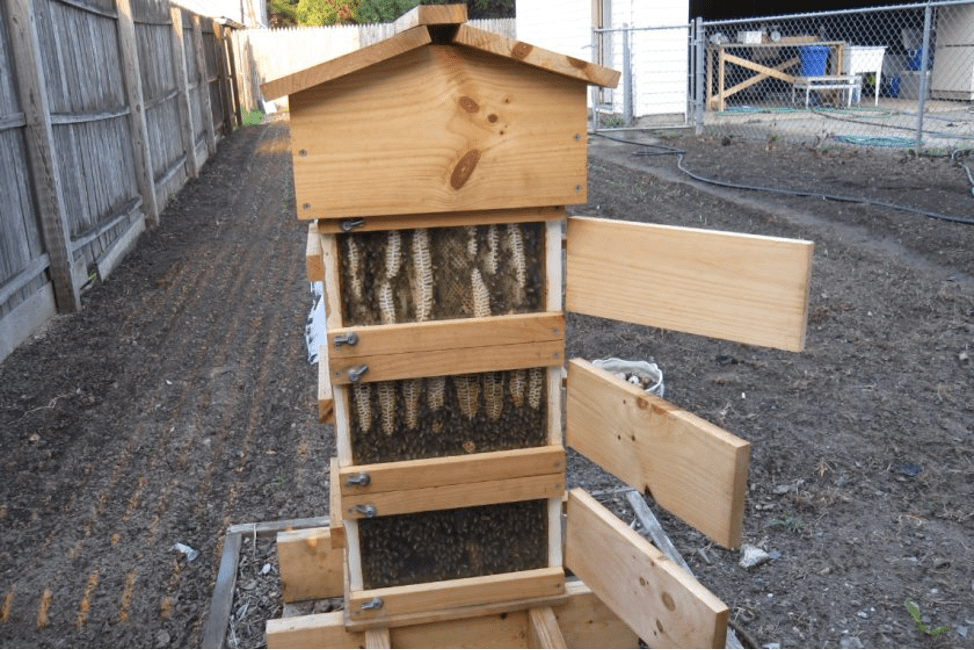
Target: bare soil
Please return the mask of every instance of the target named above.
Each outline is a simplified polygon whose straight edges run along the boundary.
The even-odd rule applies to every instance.
[[[316,422],[315,369],[307,363],[303,330],[311,299],[304,273],[305,226],[296,220],[286,121],[277,120],[233,133],[114,274],[85,293],[83,312],[59,318],[0,365],[0,442],[5,480],[0,491],[0,646],[199,646],[219,563],[223,531],[231,524],[327,515],[328,461],[333,452],[333,430]],[[691,180],[677,169],[677,156],[596,138],[591,143],[589,201],[577,214],[808,239],[816,243],[806,351],[796,354],[571,315],[567,353],[581,357],[653,358],[664,370],[667,399],[752,442],[744,541],[767,550],[774,558],[750,570],[739,566],[740,549],[721,549],[657,508],[664,525],[702,583],[727,603],[734,620],[760,645],[815,647],[973,647],[974,634],[974,227],[886,208],[709,186]],[[797,187],[877,199],[962,216],[974,214],[974,202],[963,170],[951,159],[923,159],[865,149],[830,149],[683,136],[662,143],[685,151],[682,164],[698,173],[743,184]],[[261,644],[261,616],[281,615],[272,551],[244,544],[239,582],[251,621],[227,637],[244,647]],[[628,521],[632,516],[615,480],[573,454],[569,482],[590,489]],[[927,633],[914,624],[904,601],[918,604]],[[172,547],[178,542],[201,552],[193,561]]]

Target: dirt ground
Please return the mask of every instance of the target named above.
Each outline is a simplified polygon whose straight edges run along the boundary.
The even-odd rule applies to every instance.
[[[306,362],[304,328],[311,296],[303,277],[305,227],[295,219],[287,123],[281,120],[240,130],[222,142],[218,154],[175,200],[115,273],[84,294],[84,311],[59,318],[0,365],[0,442],[5,480],[0,491],[0,646],[199,647],[228,524],[327,515],[328,461],[333,452],[333,431],[316,423],[315,369]],[[744,537],[773,557],[751,570],[739,566],[740,549],[722,549],[662,512],[662,522],[700,580],[729,606],[732,617],[757,644],[785,647],[973,647],[974,627],[974,227],[885,208],[706,186],[680,173],[676,154],[592,138],[588,205],[571,209],[577,214],[808,239],[816,242],[807,349],[796,354],[570,315],[567,351],[572,357],[654,359],[665,373],[667,399],[752,442]],[[686,151],[682,164],[701,175],[737,182],[852,194],[965,217],[974,213],[970,185],[957,162],[865,149],[829,149],[682,136],[661,143]],[[616,482],[583,459],[573,455],[568,482],[595,492],[629,522],[633,518]],[[240,581],[264,592],[249,599],[270,613],[281,611],[270,578]],[[272,553],[255,547],[240,569],[256,576],[273,563]],[[260,641],[260,625],[233,639],[245,647]],[[906,600],[917,603],[925,632],[911,619]],[[179,542],[200,552],[193,561],[173,547]]]

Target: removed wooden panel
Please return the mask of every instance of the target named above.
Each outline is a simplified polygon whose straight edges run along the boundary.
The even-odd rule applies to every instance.
[[[559,313],[542,313],[410,323],[342,328],[328,332],[329,362],[332,382],[343,385],[359,381],[370,382],[560,365],[564,348],[564,315]],[[352,333],[357,337],[357,343],[336,345],[336,341],[347,340]],[[357,374],[364,365],[367,369],[363,374]]]
[[[388,628],[366,629],[365,636],[365,648],[370,649],[389,649],[392,647],[391,643],[390,632]]]
[[[359,495],[410,489],[430,488],[448,485],[500,480],[517,477],[543,475],[561,472],[565,470],[565,451],[561,446],[554,446],[482,453],[459,457],[451,457],[351,466],[340,469],[342,495]]]
[[[562,494],[565,488],[564,471],[545,475],[521,477],[490,481],[481,481],[477,475],[471,476],[469,483],[390,492],[383,492],[361,495],[342,496],[343,518],[352,520],[364,518],[489,505],[553,498]]]
[[[368,217],[374,215],[419,214],[574,204],[586,202],[586,85],[573,80],[463,47],[430,45],[289,96],[296,200],[300,219]]]
[[[528,616],[529,648],[568,648],[551,607],[542,607],[528,609]]]
[[[569,648],[639,648],[639,637],[608,607],[599,599],[585,583],[577,579],[566,581],[566,593],[569,597],[566,602],[552,607],[560,629]]]
[[[329,368],[329,347],[326,345],[320,345],[318,359],[318,387],[317,396],[318,404],[319,422],[335,424],[334,403],[334,397]]]
[[[569,218],[567,244],[567,309],[578,313],[799,352],[804,346],[813,243],[806,241],[587,218]]]
[[[566,566],[589,585],[594,593],[626,623],[650,647],[724,647],[727,624],[727,607],[696,580],[677,567],[657,549],[582,490],[576,489],[569,492],[566,555]]]
[[[332,457],[330,463],[329,523],[330,538],[330,542],[333,549],[344,548],[347,543],[344,527],[342,523],[342,509],[340,483],[340,476],[339,459],[336,457]]]
[[[361,631],[347,631],[344,625],[343,612],[337,611],[323,614],[316,614],[279,619],[271,619],[267,621],[265,631],[267,647],[271,649],[282,648],[328,648],[357,649],[365,647],[365,633]]]
[[[391,215],[375,216],[363,219],[326,218],[317,220],[318,233],[336,234],[353,231],[357,233],[362,232],[417,229],[423,228],[469,226],[560,221],[565,217],[565,209],[562,205],[552,207],[535,207],[494,210],[484,210],[406,215]]]
[[[394,23],[394,28],[397,33],[422,25],[455,25],[464,23],[468,20],[467,8],[465,4],[452,4],[450,5],[423,5],[417,6],[401,16]]]
[[[310,222],[308,230],[308,236],[306,246],[306,274],[309,282],[323,282],[325,277],[324,265],[322,257],[322,248],[317,226],[314,222]]]
[[[424,27],[416,27],[374,44],[324,62],[278,79],[270,80],[261,85],[261,91],[264,98],[268,100],[296,93],[319,84],[331,81],[364,69],[401,54],[429,44],[431,40],[428,30]]]
[[[608,68],[580,59],[540,48],[527,43],[486,31],[465,24],[460,26],[452,42],[482,51],[512,59],[528,65],[546,70],[590,84],[611,88],[615,88],[618,84],[621,75],[619,71]]]
[[[396,625],[400,617],[418,613],[422,618],[413,622],[430,621],[429,616],[436,616],[438,611],[447,609],[446,618],[463,617],[458,612],[461,608],[547,597],[558,597],[564,593],[565,585],[563,568],[544,568],[533,570],[463,579],[352,592],[347,600],[346,626],[350,629]],[[370,608],[363,608],[368,603]]]
[[[650,493],[659,504],[725,547],[734,547],[741,543],[746,485],[750,448],[749,443],[583,360],[571,360],[568,371],[566,443],[637,490]]]
[[[280,532],[277,536],[277,547],[283,600],[287,603],[316,599],[340,597],[344,592],[344,555],[341,550],[332,548],[330,528],[313,528],[301,530]]]

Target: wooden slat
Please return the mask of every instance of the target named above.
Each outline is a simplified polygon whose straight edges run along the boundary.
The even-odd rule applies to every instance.
[[[724,647],[727,624],[727,607],[696,580],[677,567],[660,552],[582,490],[576,489],[569,492],[566,552],[566,566],[589,585],[595,594],[623,620],[650,647]]]
[[[344,548],[347,544],[344,528],[342,522],[342,512],[340,482],[340,475],[339,460],[337,456],[331,458],[330,462],[329,501],[329,520],[330,544],[333,549]]]
[[[559,313],[540,313],[481,318],[475,318],[336,329],[328,332],[329,360],[332,383],[344,385],[350,383],[349,371],[365,365],[369,368],[359,380],[368,382],[561,365],[564,347],[564,315]],[[353,332],[359,337],[357,344],[334,347],[335,339]]]
[[[750,444],[743,440],[662,399],[650,394],[585,361],[571,360],[568,371],[566,443],[635,489],[650,494],[662,506],[726,548],[737,546],[741,543]]]
[[[813,243],[806,241],[589,218],[568,218],[567,259],[567,309],[578,313],[799,352],[804,346]]]
[[[465,23],[468,18],[466,4],[452,4],[450,5],[421,5],[415,7],[398,18],[394,23],[394,29],[397,34],[412,28],[423,25],[454,25]]]
[[[552,498],[563,494],[565,487],[564,472],[535,476],[528,476],[480,482],[474,474],[470,483],[447,485],[435,487],[360,495],[342,495],[342,516],[346,519],[357,519],[366,518],[361,509],[369,506],[375,509],[375,515],[383,516],[526,501]]]
[[[584,582],[576,578],[566,582],[566,593],[569,597],[565,603],[551,606],[568,648],[640,648],[638,635],[634,632],[604,603],[600,600]]]
[[[526,648],[527,622],[526,610],[485,614],[465,618],[391,628],[393,647],[398,648]]]
[[[529,648],[568,648],[551,607],[541,607],[528,609],[528,620]]]
[[[392,647],[391,643],[390,632],[388,628],[376,628],[365,630],[365,647],[369,649],[389,649]]]
[[[204,136],[209,156],[215,154],[217,145],[210,95],[204,49],[200,16],[193,14],[192,19],[192,30],[197,66],[200,78],[200,84],[199,97],[202,109],[204,132]]]
[[[202,648],[222,648],[228,621],[232,607],[239,560],[239,554],[242,540],[240,534],[228,533],[224,538],[220,565],[201,645]]]
[[[553,207],[535,207],[493,210],[479,210],[455,212],[406,215],[390,215],[374,216],[363,219],[318,219],[318,232],[336,234],[346,232],[344,224],[354,224],[354,233],[425,228],[468,226],[562,221],[565,216],[565,209],[562,205]]]
[[[266,99],[273,99],[286,95],[291,95],[315,86],[338,79],[354,72],[362,70],[396,56],[431,43],[429,32],[425,27],[417,27],[369,46],[280,78],[268,81],[261,85],[261,92]]]
[[[319,422],[335,424],[335,402],[329,368],[329,346],[325,345],[319,345],[318,366],[318,388],[317,393]]]
[[[187,172],[193,178],[198,175],[199,167],[195,151],[193,114],[190,103],[187,73],[187,58],[185,52],[184,30],[182,21],[183,11],[180,7],[171,6],[169,10],[172,23],[171,39],[174,65],[175,81],[178,93],[178,102],[181,141],[188,167]]]
[[[268,620],[265,629],[267,647],[271,649],[282,648],[339,648],[357,649],[365,647],[365,633],[361,631],[346,631],[342,611]]]
[[[586,105],[584,84],[465,47],[429,44],[381,63],[289,96],[297,212],[300,219],[371,217],[375,215],[403,215],[564,205],[586,202]]]
[[[318,233],[317,224],[311,222],[309,224],[305,255],[306,263],[306,274],[309,282],[323,282],[325,276],[320,237]]]
[[[530,599],[561,596],[565,589],[564,571],[560,568],[545,568],[534,570],[430,583],[351,592],[348,600],[349,606],[346,612],[346,627],[350,629],[394,625],[404,616],[420,614],[411,620],[418,623],[430,616],[437,616],[438,610],[448,610],[445,616],[462,608]],[[363,610],[362,605],[369,602],[378,597],[382,602],[381,608]]]
[[[292,531],[284,531],[277,534],[277,549],[283,602],[288,603],[306,600],[341,597],[344,592],[344,555],[341,550],[332,548],[330,528],[324,527]]]
[[[573,57],[547,50],[530,44],[473,27],[467,23],[460,26],[452,42],[520,62],[527,65],[568,77],[575,80],[603,87],[614,88],[618,85],[621,72]]]
[[[472,482],[493,481],[517,477],[545,475],[565,471],[565,450],[559,446],[543,447],[474,454],[468,456],[436,458],[352,466],[339,469],[342,495],[362,495],[411,489],[433,488]],[[369,475],[369,484],[365,486],[348,482],[347,478],[361,474]]]

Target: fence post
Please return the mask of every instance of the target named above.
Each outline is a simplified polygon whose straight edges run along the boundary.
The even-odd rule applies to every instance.
[[[624,22],[622,32],[623,62],[623,73],[625,90],[623,112],[624,110],[624,122],[626,126],[632,126],[633,118],[633,100],[632,83],[633,79],[631,61],[630,41],[629,41],[631,32],[628,28],[628,24]]]
[[[234,124],[233,118],[234,114],[232,91],[230,85],[230,79],[226,45],[222,25],[215,19],[212,23],[212,28],[219,55],[217,59],[218,86],[222,98],[221,102],[223,110],[223,132],[225,136],[232,133]]]
[[[40,53],[39,42],[31,0],[11,0],[8,4],[11,45],[17,85],[25,120],[25,138],[28,150],[32,182],[37,201],[46,251],[50,261],[49,269],[58,310],[63,313],[80,310],[80,287],[74,280],[72,249],[60,179],[59,164],[54,145],[49,103]]]
[[[923,145],[923,127],[926,95],[929,87],[928,77],[930,41],[932,18],[932,6],[928,3],[925,7],[920,73],[919,78],[918,113],[915,150],[918,154],[921,150]]]
[[[203,122],[208,155],[213,155],[216,151],[216,140],[213,116],[210,99],[210,93],[209,82],[204,51],[200,16],[195,14],[192,16],[193,30],[193,36],[196,53],[196,62],[200,76],[200,102],[204,117]]]
[[[704,124],[705,80],[704,68],[705,64],[705,35],[702,17],[697,17],[695,21],[694,33],[695,37],[694,43],[695,47],[694,52],[695,89],[694,102],[694,125],[696,135],[702,135]]]
[[[130,113],[129,118],[137,183],[142,197],[146,220],[149,225],[154,226],[158,224],[159,210],[156,194],[151,153],[148,144],[148,134],[138,52],[130,0],[115,0],[118,18],[118,34],[123,76]]]
[[[172,49],[174,54],[176,70],[176,78],[180,119],[180,129],[188,167],[188,173],[192,178],[198,175],[199,167],[195,152],[195,130],[192,109],[190,104],[184,43],[183,10],[177,6],[170,6],[170,14],[172,26]]]

